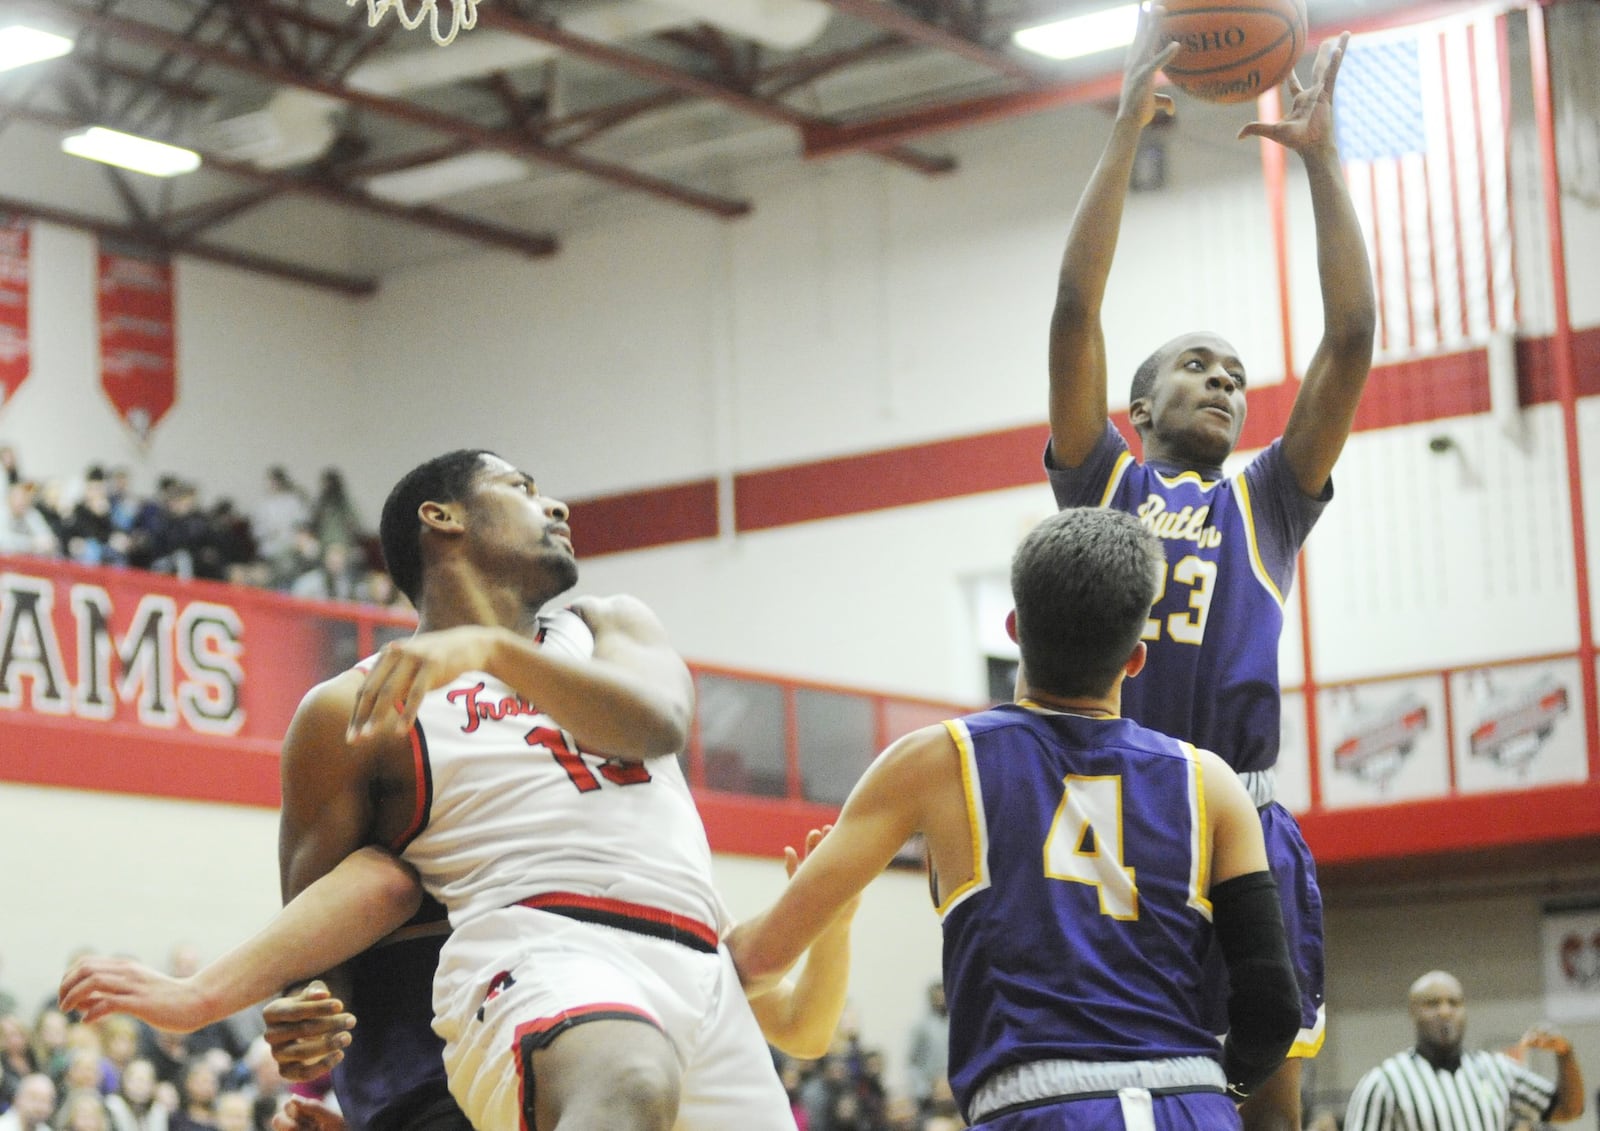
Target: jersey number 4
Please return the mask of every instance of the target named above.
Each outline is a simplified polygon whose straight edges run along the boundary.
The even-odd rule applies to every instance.
[[[1085,777],[1074,775],[1065,778],[1063,798],[1044,843],[1044,873],[1049,878],[1088,885],[1097,889],[1100,912],[1118,920],[1138,919],[1138,894],[1133,868],[1123,864],[1121,778],[1116,776]]]
[[[1202,642],[1217,575],[1217,564],[1190,554],[1171,566],[1171,581],[1189,587],[1188,606],[1182,611],[1170,614],[1164,618],[1167,637],[1177,642],[1198,645]],[[1153,642],[1162,639],[1163,617],[1150,617],[1140,639]],[[1163,571],[1161,584],[1154,603],[1158,607],[1167,592],[1167,572]]]
[[[643,764],[600,759],[595,756],[585,754],[567,741],[567,736],[560,729],[538,725],[526,734],[525,741],[531,748],[548,752],[563,769],[579,792],[590,792],[602,788],[595,771],[608,782],[623,786],[641,784],[651,780],[651,775]],[[586,758],[594,758],[597,764],[592,770]]]

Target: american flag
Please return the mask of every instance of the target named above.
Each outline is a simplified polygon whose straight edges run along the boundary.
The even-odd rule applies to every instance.
[[[1508,173],[1506,52],[1503,15],[1485,14],[1351,40],[1336,86],[1336,131],[1346,174],[1367,241],[1375,279],[1379,316],[1378,357],[1391,360],[1482,345],[1496,332],[1514,330],[1517,318]]]

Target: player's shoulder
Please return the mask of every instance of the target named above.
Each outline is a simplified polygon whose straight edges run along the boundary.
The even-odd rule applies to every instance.
[[[563,609],[544,618],[550,623],[559,623],[563,614],[579,621],[598,637],[608,631],[619,631],[642,639],[653,639],[665,636],[665,629],[659,618],[641,599],[629,594],[616,594],[607,596],[586,595],[572,600]]]
[[[295,715],[297,722],[304,717],[308,721],[342,714],[346,721],[352,712],[366,673],[363,666],[357,665],[313,686],[303,696]]]

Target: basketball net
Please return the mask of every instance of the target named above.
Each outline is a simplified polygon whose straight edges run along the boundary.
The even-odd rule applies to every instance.
[[[401,25],[408,30],[414,30],[427,19],[433,40],[440,46],[450,45],[461,29],[472,29],[477,21],[477,0],[448,0],[452,9],[448,32],[442,33],[438,5],[441,0],[416,0],[415,11],[408,11],[407,0],[365,0],[368,10],[369,26],[376,27],[388,11],[394,10]],[[363,0],[347,0],[347,6],[357,6]]]

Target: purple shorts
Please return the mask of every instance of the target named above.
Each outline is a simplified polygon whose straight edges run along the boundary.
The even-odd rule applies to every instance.
[[[1268,863],[1278,888],[1289,952],[1302,995],[1301,1030],[1288,1056],[1310,1058],[1319,1052],[1324,1036],[1324,948],[1322,900],[1316,877],[1315,865],[1294,816],[1275,801],[1258,811],[1262,821]],[[1227,972],[1218,949],[1214,945],[1208,959],[1208,979],[1205,1017],[1214,1032],[1221,1034],[1228,1029],[1226,1006],[1229,986]]]

